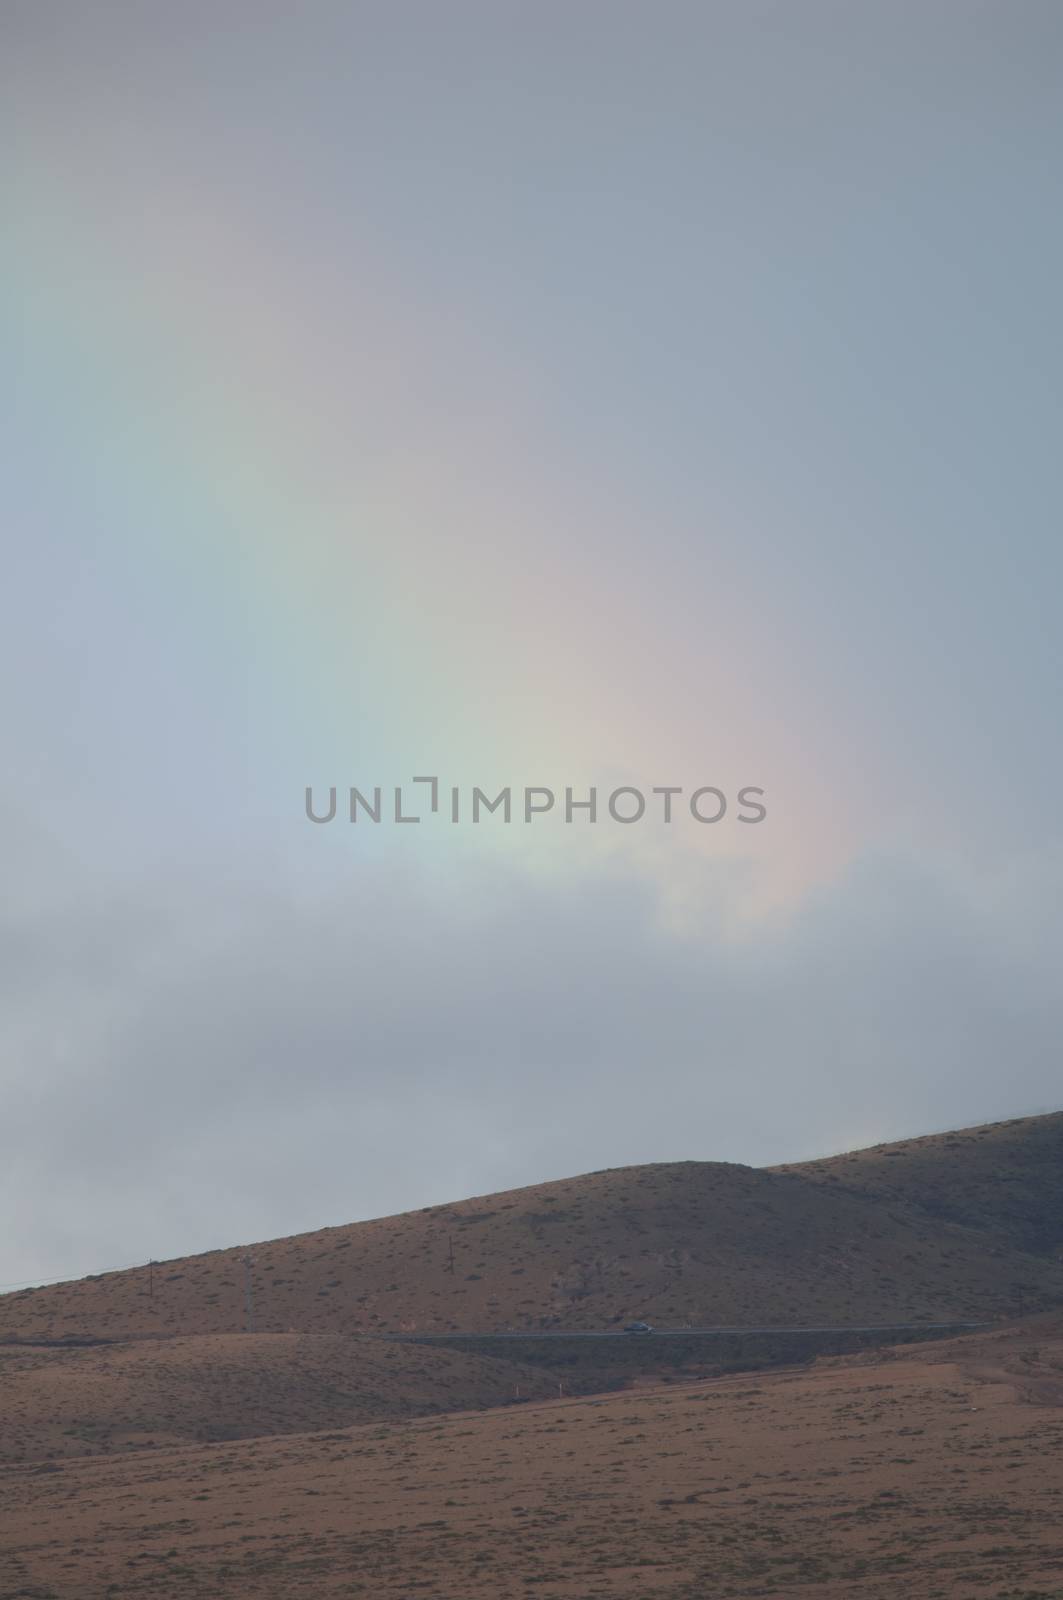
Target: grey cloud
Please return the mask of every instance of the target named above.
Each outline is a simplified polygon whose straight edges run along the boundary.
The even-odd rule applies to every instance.
[[[762,922],[736,942],[713,928],[668,932],[648,885],[587,874],[539,883],[496,866],[478,868],[464,912],[424,881],[362,866],[320,903],[236,881],[227,888],[161,883],[106,909],[86,899],[53,911],[50,928],[31,928],[19,971],[5,966],[4,1055],[13,1070],[3,1134],[4,1186],[22,1232],[4,1279],[48,1276],[297,1230],[607,1165],[688,1158],[775,1162],[871,1140],[1041,1108],[1058,1095],[1056,963],[1060,946],[1060,871],[1018,864],[973,877],[909,857],[868,857],[779,926]],[[21,934],[8,918],[5,947]]]

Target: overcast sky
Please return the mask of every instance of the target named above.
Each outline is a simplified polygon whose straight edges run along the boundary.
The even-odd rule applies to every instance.
[[[73,1274],[364,1217],[610,1165],[689,1158],[767,1163],[1060,1105],[1059,444],[1063,12],[1046,3],[660,3],[84,4],[0,0],[0,169],[10,227],[0,297],[3,572],[0,631],[5,767],[0,918],[1,1284]],[[441,810],[415,825],[343,821],[348,786],[426,811],[423,774],[440,778]],[[682,787],[672,822],[611,820],[611,790]],[[514,787],[514,820],[469,818],[472,787]],[[316,827],[303,814],[305,786],[341,791],[337,821]],[[704,785],[729,799],[720,823],[699,824],[686,803]],[[563,818],[563,794],[595,785],[600,817]],[[559,796],[551,815],[522,821],[526,784]],[[737,821],[742,786],[764,789],[764,822]]]

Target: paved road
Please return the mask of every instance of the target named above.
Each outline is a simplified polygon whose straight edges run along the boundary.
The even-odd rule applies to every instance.
[[[542,1330],[478,1332],[425,1332],[378,1334],[370,1337],[392,1341],[450,1341],[462,1339],[489,1340],[518,1340],[643,1338],[717,1336],[730,1335],[856,1334],[919,1331],[968,1331],[991,1326],[984,1322],[950,1321],[898,1324],[861,1325],[753,1326],[724,1326],[693,1328],[654,1328],[651,1335],[628,1334],[622,1329],[594,1330]]]

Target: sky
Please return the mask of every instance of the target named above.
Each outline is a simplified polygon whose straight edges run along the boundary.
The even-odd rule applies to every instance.
[[[765,1164],[1060,1106],[1061,849],[1059,440],[1063,13],[1040,0],[436,3],[0,0],[0,371],[0,697],[4,756],[0,808],[0,1285],[45,1280],[368,1217],[608,1166],[689,1158]],[[346,820],[350,787],[382,791],[381,822]],[[473,788],[513,795],[513,815],[471,816]],[[647,798],[639,822],[614,821],[607,802],[618,788]],[[719,789],[728,807],[717,823],[690,814],[694,790]],[[524,789],[550,789],[554,808],[524,821]],[[741,821],[741,789],[762,790],[763,821]],[[596,790],[597,816],[564,807]]]

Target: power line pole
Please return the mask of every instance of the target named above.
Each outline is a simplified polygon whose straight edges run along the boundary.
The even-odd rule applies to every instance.
[[[254,1330],[253,1301],[252,1273],[253,1258],[247,1254],[243,1259],[245,1271],[246,1331],[251,1334]]]
[[[153,1272],[154,1262],[153,1259],[148,1262],[149,1268],[149,1300],[153,1301]]]

